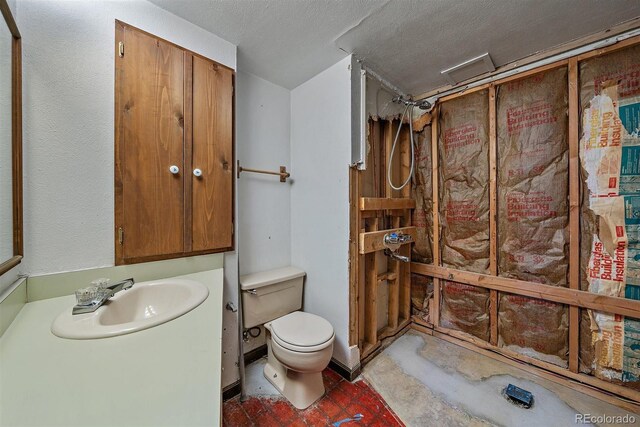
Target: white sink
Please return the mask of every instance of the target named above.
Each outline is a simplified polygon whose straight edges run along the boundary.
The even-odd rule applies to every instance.
[[[72,307],[59,315],[52,324],[51,329],[52,333],[61,338],[82,339],[103,338],[127,334],[150,328],[165,323],[185,314],[200,305],[208,297],[209,291],[206,286],[197,281],[184,279],[168,279],[137,283],[130,289],[121,291],[92,313],[72,315]]]

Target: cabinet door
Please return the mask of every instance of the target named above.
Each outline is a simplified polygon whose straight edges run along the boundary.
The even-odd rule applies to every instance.
[[[213,62],[197,56],[193,56],[193,121],[192,170],[199,169],[203,174],[198,178],[192,172],[192,221],[191,234],[193,251],[233,248],[233,228],[233,116],[233,71]]]
[[[116,228],[122,227],[121,242],[116,244],[116,261],[120,264],[184,251],[184,229],[185,223],[183,189],[183,178],[185,173],[191,176],[190,171],[184,171],[183,147],[184,141],[183,125],[184,121],[184,53],[182,49],[127,26],[116,27],[116,46],[120,35],[124,44],[124,55],[116,55],[116,109],[116,151]],[[169,169],[175,165],[179,171]]]

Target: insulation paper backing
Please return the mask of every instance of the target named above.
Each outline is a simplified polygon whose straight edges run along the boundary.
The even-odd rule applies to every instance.
[[[567,140],[568,108],[567,67],[563,67],[497,86],[497,99],[498,259],[498,272],[500,276],[557,286],[568,286],[568,144]],[[564,305],[516,295],[500,294],[498,314],[498,345],[520,353],[562,366],[567,366],[568,352],[568,309]]]
[[[417,205],[412,216],[412,223],[416,228],[416,234],[415,243],[412,247],[412,261],[429,264],[433,264],[433,195],[432,158],[431,152],[432,148],[431,126],[427,125],[422,131],[413,133],[416,147],[415,160],[415,171],[412,183],[412,193]],[[426,322],[433,323],[429,316],[429,307],[433,305],[433,278],[412,273],[411,282],[412,315],[420,316]]]
[[[488,90],[482,90],[442,103],[440,111],[439,148],[440,200],[441,250],[442,266],[486,274],[489,266],[489,159],[488,155],[489,133]],[[464,331],[484,340],[489,339],[489,317],[488,312],[489,290],[445,281],[442,285],[441,322],[443,326]]]
[[[580,63],[581,134],[580,141],[580,156],[582,171],[583,198],[582,203],[581,288],[594,293],[640,300],[640,45]],[[640,321],[621,316],[584,309],[581,325],[581,369],[601,378],[640,389]]]
[[[490,335],[490,325],[489,306],[490,296],[489,292],[470,285],[449,281],[442,281],[441,289],[442,299],[440,321],[440,325],[447,328],[458,330],[468,333],[485,341],[489,341]]]
[[[431,264],[433,261],[433,205],[432,201],[433,197],[432,173],[431,136],[431,126],[426,126],[423,131],[414,133],[414,139],[416,147],[415,160],[415,173],[412,181],[413,189],[413,196],[416,201],[416,207],[413,213],[412,220],[412,225],[416,227],[416,234],[415,243],[412,247],[412,261]]]

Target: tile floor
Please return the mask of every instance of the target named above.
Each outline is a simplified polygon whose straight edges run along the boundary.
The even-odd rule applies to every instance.
[[[329,368],[323,372],[326,391],[325,396],[306,410],[297,410],[284,399],[266,390],[262,395],[254,395],[248,390],[249,399],[241,403],[238,397],[225,401],[223,408],[223,425],[231,427],[258,426],[262,427],[277,426],[334,426],[339,422],[350,418],[357,414],[363,414],[362,419],[355,421],[346,421],[338,425],[343,427],[356,426],[404,426],[378,393],[362,378],[351,384]],[[255,366],[259,367],[264,364],[256,363]]]

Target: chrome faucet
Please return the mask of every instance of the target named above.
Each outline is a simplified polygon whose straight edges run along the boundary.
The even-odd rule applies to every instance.
[[[133,278],[130,278],[111,285],[101,286],[93,288],[87,288],[76,291],[77,304],[73,307],[72,312],[73,315],[88,313],[93,312],[103,305],[106,301],[120,291],[129,289],[133,286],[135,282]]]
[[[412,242],[412,236],[409,234],[405,234],[401,232],[393,232],[384,235],[383,242],[385,248],[384,250],[384,254],[396,260],[403,262],[408,262],[410,261],[409,257],[405,256],[399,255],[398,251],[400,247],[404,244]]]
[[[388,256],[393,259],[403,262],[408,263],[409,261],[409,257],[401,255],[400,256],[397,252],[393,252],[391,249],[385,248],[384,253],[387,257]]]

